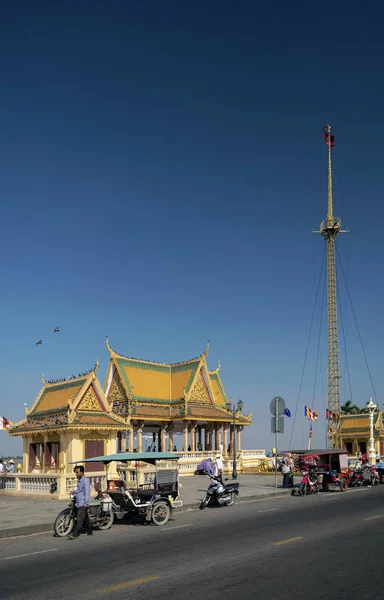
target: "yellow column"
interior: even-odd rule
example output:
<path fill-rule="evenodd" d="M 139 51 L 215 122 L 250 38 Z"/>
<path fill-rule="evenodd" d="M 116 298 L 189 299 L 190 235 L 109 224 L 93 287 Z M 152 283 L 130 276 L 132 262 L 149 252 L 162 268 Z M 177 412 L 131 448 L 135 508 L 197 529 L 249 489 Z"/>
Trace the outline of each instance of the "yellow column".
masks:
<path fill-rule="evenodd" d="M 192 452 L 195 452 L 196 450 L 196 441 L 195 430 L 196 432 L 195 426 L 196 428 L 195 424 L 192 424 L 191 427 L 191 448 Z"/>
<path fill-rule="evenodd" d="M 142 434 L 143 422 L 138 422 L 137 435 L 137 450 L 138 452 L 142 452 Z"/>
<path fill-rule="evenodd" d="M 220 427 L 219 423 L 216 423 L 215 426 L 215 450 L 220 450 Z"/>
<path fill-rule="evenodd" d="M 121 448 L 122 452 L 126 452 L 127 448 L 127 433 L 128 432 L 125 431 L 121 432 Z"/>
<path fill-rule="evenodd" d="M 134 427 L 132 423 L 131 422 L 131 426 L 129 432 L 129 452 L 133 452 L 134 438 Z"/>
<path fill-rule="evenodd" d="M 30 440 L 29 436 L 25 436 L 24 438 L 23 436 L 23 473 L 28 473 L 29 465 L 29 446 Z"/>
<path fill-rule="evenodd" d="M 164 452 L 165 450 L 166 432 L 165 422 L 164 424 L 162 421 L 161 426 L 160 437 L 161 447 L 161 451 Z"/>
<path fill-rule="evenodd" d="M 227 424 L 224 424 L 224 433 L 223 438 L 224 436 L 223 447 L 223 455 L 226 456 L 227 456 L 228 442 L 228 428 Z"/>
<path fill-rule="evenodd" d="M 185 420 L 184 425 L 183 437 L 184 447 L 183 449 L 185 453 L 188 449 L 188 422 L 186 421 Z"/>
<path fill-rule="evenodd" d="M 169 452 L 172 452 L 173 450 L 173 424 L 169 424 L 168 430 L 169 434 L 168 443 L 168 448 Z"/>
<path fill-rule="evenodd" d="M 241 427 L 239 424 L 237 427 L 237 451 L 240 451 L 241 449 Z"/>
<path fill-rule="evenodd" d="M 209 448 L 209 438 L 208 425 L 206 424 L 204 429 L 205 437 L 204 449 L 206 452 Z"/>

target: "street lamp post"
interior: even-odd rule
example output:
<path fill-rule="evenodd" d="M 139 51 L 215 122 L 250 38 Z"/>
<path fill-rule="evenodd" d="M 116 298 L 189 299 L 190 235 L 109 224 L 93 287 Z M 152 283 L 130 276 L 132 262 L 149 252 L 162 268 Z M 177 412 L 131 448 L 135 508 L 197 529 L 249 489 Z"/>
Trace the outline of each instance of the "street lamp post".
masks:
<path fill-rule="evenodd" d="M 232 478 L 237 480 L 237 474 L 236 451 L 236 415 L 242 411 L 244 404 L 240 399 L 236 405 L 232 405 L 232 402 L 230 401 L 226 403 L 226 408 L 233 416 L 233 434 L 234 432 L 233 441 L 233 465 Z"/>
<path fill-rule="evenodd" d="M 376 452 L 374 446 L 374 438 L 373 425 L 374 413 L 377 407 L 373 402 L 371 397 L 370 400 L 366 405 L 367 409 L 369 410 L 370 426 L 369 450 L 369 464 L 374 465 L 376 464 Z"/>

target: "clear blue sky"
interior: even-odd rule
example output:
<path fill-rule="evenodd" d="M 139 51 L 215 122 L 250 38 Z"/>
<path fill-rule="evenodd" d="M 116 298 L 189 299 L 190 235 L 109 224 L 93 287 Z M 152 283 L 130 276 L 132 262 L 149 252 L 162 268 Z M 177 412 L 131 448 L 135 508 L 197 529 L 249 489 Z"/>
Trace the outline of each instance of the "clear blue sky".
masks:
<path fill-rule="evenodd" d="M 383 138 L 383 7 L 378 3 L 213 1 L 208 2 L 96 0 L 58 2 L 22 0 L 2 5 L 0 25 L 1 298 L 0 413 L 16 421 L 23 416 L 23 402 L 30 406 L 39 390 L 43 371 L 47 378 L 62 377 L 91 368 L 98 355 L 103 380 L 109 356 L 103 343 L 107 334 L 113 347 L 123 354 L 167 362 L 183 360 L 201 353 L 210 339 L 209 364 L 213 369 L 221 358 L 221 375 L 229 396 L 244 400 L 246 412 L 253 411 L 254 427 L 245 433 L 245 446 L 270 448 L 274 442 L 269 432 L 269 401 L 278 393 L 294 411 L 324 243 L 310 231 L 317 228 L 326 211 L 326 157 L 321 128 L 329 122 L 337 136 L 334 156 L 336 212 L 352 232 L 338 241 L 380 403 L 384 392 L 382 364 L 383 315 Z M 344 310 L 354 401 L 362 405 L 372 393 L 349 308 Z M 318 325 L 316 320 L 293 442 L 299 447 L 304 443 L 302 404 L 312 404 Z M 323 410 L 327 350 L 322 336 L 322 372 L 315 394 L 315 409 Z M 0 454 L 19 450 L 21 443 L 0 434 Z M 315 425 L 314 445 L 324 444 L 323 423 Z M 288 443 L 292 421 L 287 420 L 283 445 Z"/>

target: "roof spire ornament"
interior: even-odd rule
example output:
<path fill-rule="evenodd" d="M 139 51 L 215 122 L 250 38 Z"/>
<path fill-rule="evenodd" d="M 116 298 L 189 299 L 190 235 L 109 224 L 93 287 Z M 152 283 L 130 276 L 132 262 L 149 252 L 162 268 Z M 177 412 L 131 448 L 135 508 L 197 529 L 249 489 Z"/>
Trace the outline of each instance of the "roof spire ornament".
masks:
<path fill-rule="evenodd" d="M 44 386 L 46 382 L 45 381 L 44 372 L 42 375 L 42 382 Z"/>
<path fill-rule="evenodd" d="M 207 340 L 206 344 L 206 348 L 204 352 L 204 355 L 207 355 L 209 350 L 210 346 L 209 340 Z"/>
<path fill-rule="evenodd" d="M 99 361 L 97 356 L 96 361 L 94 368 L 94 374 L 96 375 L 97 372 L 99 368 Z"/>

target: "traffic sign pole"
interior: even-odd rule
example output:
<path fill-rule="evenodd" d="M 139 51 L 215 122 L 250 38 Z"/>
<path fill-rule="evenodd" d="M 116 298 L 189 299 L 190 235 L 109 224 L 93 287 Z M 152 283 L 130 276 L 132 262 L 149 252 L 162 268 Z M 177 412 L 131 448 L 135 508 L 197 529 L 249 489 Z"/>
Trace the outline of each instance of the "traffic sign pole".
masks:
<path fill-rule="evenodd" d="M 276 400 L 275 421 L 275 474 L 275 490 L 277 493 L 277 467 L 278 445 L 278 436 L 279 414 L 279 397 L 277 397 Z"/>

